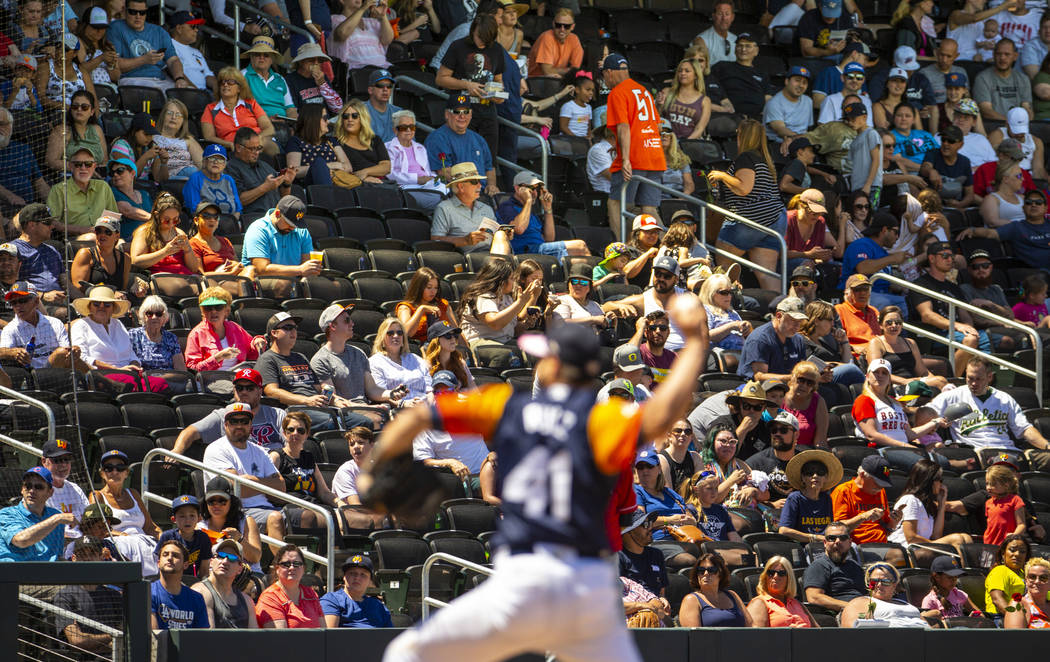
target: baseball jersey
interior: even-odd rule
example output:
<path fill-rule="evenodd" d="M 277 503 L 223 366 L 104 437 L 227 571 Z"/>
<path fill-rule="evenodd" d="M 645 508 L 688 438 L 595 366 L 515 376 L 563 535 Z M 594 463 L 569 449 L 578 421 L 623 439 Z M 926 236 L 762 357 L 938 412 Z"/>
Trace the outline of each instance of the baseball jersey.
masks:
<path fill-rule="evenodd" d="M 854 403 L 851 414 L 858 424 L 866 419 L 874 418 L 877 431 L 903 443 L 908 443 L 906 430 L 910 428 L 907 415 L 897 403 L 891 405 L 863 393 Z M 864 434 L 857 425 L 857 437 L 864 438 Z"/>
<path fill-rule="evenodd" d="M 510 553 L 530 553 L 538 543 L 571 547 L 583 556 L 598 556 L 609 548 L 605 516 L 617 475 L 631 467 L 637 449 L 644 406 L 617 400 L 595 405 L 595 392 L 558 384 L 540 391 L 534 400 L 529 393 L 514 393 L 510 385 L 493 385 L 468 394 L 440 394 L 432 408 L 433 425 L 452 434 L 481 434 L 499 455 L 497 480 L 502 487 L 503 515 L 492 547 L 509 549 Z"/>
<path fill-rule="evenodd" d="M 960 403 L 965 403 L 971 406 L 974 412 L 953 422 L 950 429 L 954 442 L 965 444 L 977 449 L 989 448 L 1012 449 L 1016 448 L 1008 433 L 1013 432 L 1014 437 L 1019 438 L 1030 425 L 1017 402 L 1009 395 L 989 386 L 984 400 L 975 397 L 969 388 L 961 387 L 940 394 L 927 405 L 941 416 L 949 405 Z"/>
<path fill-rule="evenodd" d="M 607 100 L 607 125 L 615 137 L 617 124 L 627 124 L 630 130 L 630 147 L 629 162 L 633 170 L 662 171 L 667 168 L 659 132 L 660 119 L 654 100 L 646 88 L 628 78 L 612 89 Z M 617 154 L 609 171 L 616 172 L 622 170 L 623 156 L 621 148 L 617 142 Z"/>

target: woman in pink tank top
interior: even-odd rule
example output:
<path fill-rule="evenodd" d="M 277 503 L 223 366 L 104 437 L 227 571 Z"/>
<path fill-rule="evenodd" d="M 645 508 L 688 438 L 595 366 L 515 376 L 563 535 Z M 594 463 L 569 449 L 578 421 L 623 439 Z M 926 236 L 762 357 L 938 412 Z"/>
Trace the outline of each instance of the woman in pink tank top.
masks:
<path fill-rule="evenodd" d="M 817 391 L 820 375 L 815 364 L 808 361 L 801 361 L 793 368 L 789 384 L 789 389 L 781 408 L 793 414 L 799 421 L 797 445 L 827 449 L 828 411 L 826 403 Z"/>

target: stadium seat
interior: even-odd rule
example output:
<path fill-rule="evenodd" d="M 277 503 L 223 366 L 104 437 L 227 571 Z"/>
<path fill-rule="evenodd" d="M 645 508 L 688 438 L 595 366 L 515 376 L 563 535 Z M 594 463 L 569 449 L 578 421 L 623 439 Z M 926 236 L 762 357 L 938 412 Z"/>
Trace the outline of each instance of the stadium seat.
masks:
<path fill-rule="evenodd" d="M 975 542 L 959 546 L 962 555 L 961 564 L 963 568 L 968 568 L 979 569 L 986 572 L 997 564 L 996 558 L 998 550 L 998 546 Z"/>
<path fill-rule="evenodd" d="M 392 274 L 396 274 L 408 271 L 414 271 L 415 267 L 415 258 L 414 254 L 408 251 L 398 250 L 376 250 L 372 249 L 367 252 L 372 269 L 386 271 Z"/>
<path fill-rule="evenodd" d="M 467 272 L 467 264 L 463 255 L 457 251 L 453 252 L 438 250 L 428 250 L 417 252 L 416 256 L 421 267 L 426 267 L 434 270 L 440 277 L 444 277 L 450 274 Z"/>
<path fill-rule="evenodd" d="M 857 470 L 865 457 L 878 454 L 877 449 L 869 448 L 865 445 L 850 445 L 830 444 L 833 454 L 838 458 L 843 467 L 848 469 Z"/>
<path fill-rule="evenodd" d="M 392 277 L 385 278 L 376 276 L 356 276 L 351 273 L 351 280 L 357 297 L 373 301 L 379 304 L 389 301 L 401 301 L 404 295 L 402 284 Z"/>
<path fill-rule="evenodd" d="M 330 302 L 352 298 L 356 295 L 352 285 L 347 278 L 320 275 L 304 278 L 305 293 L 310 297 Z"/>
<path fill-rule="evenodd" d="M 119 408 L 114 404 L 102 402 L 80 401 L 78 405 L 71 403 L 65 405 L 67 420 L 72 421 L 84 428 L 94 430 L 111 425 L 122 420 Z"/>
<path fill-rule="evenodd" d="M 754 550 L 756 558 L 756 565 L 763 566 L 768 559 L 774 556 L 783 556 L 789 559 L 795 568 L 804 568 L 808 563 L 800 544 L 792 539 L 774 533 L 752 533 L 745 536 L 745 541 Z"/>
<path fill-rule="evenodd" d="M 1030 501 L 1050 504 L 1050 476 L 1042 472 L 1025 472 L 1021 474 L 1021 494 Z"/>
<path fill-rule="evenodd" d="M 150 430 L 156 428 L 176 427 L 178 423 L 178 418 L 175 411 L 168 404 L 155 404 L 138 403 L 122 405 L 120 409 L 125 425 Z"/>
<path fill-rule="evenodd" d="M 267 322 L 271 316 L 281 311 L 275 308 L 250 308 L 242 308 L 234 312 L 235 321 L 239 324 L 252 335 L 265 335 Z"/>
<path fill-rule="evenodd" d="M 466 538 L 444 536 L 429 540 L 431 551 L 435 553 L 446 553 L 476 564 L 483 565 L 490 563 L 483 544 L 468 534 Z"/>
<path fill-rule="evenodd" d="M 388 214 L 385 220 L 389 236 L 406 242 L 409 246 L 413 246 L 416 242 L 425 241 L 430 241 L 431 233 L 431 226 L 429 221 L 406 216 L 409 212 L 418 213 L 411 210 L 392 210 L 389 214 L 398 214 L 402 217 L 394 217 Z"/>
<path fill-rule="evenodd" d="M 144 86 L 122 84 L 118 88 L 122 108 L 131 113 L 147 112 L 157 119 L 165 103 L 165 94 L 157 88 Z"/>
<path fill-rule="evenodd" d="M 405 202 L 399 187 L 393 184 L 365 184 L 354 189 L 357 200 L 357 207 L 374 210 L 383 213 L 389 210 L 405 208 Z"/>
<path fill-rule="evenodd" d="M 112 450 L 119 450 L 127 455 L 130 463 L 137 463 L 142 461 L 148 451 L 157 448 L 154 440 L 145 436 L 123 435 L 106 435 L 99 438 L 100 450 L 102 454 Z"/>
<path fill-rule="evenodd" d="M 717 553 L 727 557 L 727 565 L 731 572 L 736 569 L 755 565 L 755 555 L 753 549 L 746 542 L 724 541 L 705 541 L 700 544 L 700 551 L 703 553 Z M 739 556 L 741 560 L 741 564 L 734 564 L 729 561 L 735 556 Z M 733 552 L 733 554 L 726 555 L 725 552 Z"/>
<path fill-rule="evenodd" d="M 325 268 L 335 271 L 344 276 L 352 272 L 368 269 L 368 261 L 365 251 L 359 248 L 337 247 L 328 247 L 323 250 Z"/>
<path fill-rule="evenodd" d="M 359 209 L 340 210 L 342 214 L 336 220 L 337 229 L 340 236 L 352 238 L 364 243 L 372 239 L 382 239 L 387 237 L 386 228 L 381 218 L 367 210 Z"/>
<path fill-rule="evenodd" d="M 496 508 L 490 504 L 480 499 L 452 499 L 443 502 L 441 506 L 445 520 L 453 529 L 467 531 L 476 536 L 483 532 L 496 530 Z"/>

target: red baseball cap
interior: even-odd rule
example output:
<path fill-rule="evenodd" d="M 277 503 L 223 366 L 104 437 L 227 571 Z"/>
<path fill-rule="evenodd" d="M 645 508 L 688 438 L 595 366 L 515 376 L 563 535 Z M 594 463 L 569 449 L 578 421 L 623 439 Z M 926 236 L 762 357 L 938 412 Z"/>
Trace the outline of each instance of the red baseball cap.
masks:
<path fill-rule="evenodd" d="M 233 381 L 235 382 L 239 380 L 246 380 L 250 381 L 256 385 L 262 387 L 262 379 L 261 375 L 257 370 L 250 368 L 246 368 L 240 370 L 235 373 Z"/>

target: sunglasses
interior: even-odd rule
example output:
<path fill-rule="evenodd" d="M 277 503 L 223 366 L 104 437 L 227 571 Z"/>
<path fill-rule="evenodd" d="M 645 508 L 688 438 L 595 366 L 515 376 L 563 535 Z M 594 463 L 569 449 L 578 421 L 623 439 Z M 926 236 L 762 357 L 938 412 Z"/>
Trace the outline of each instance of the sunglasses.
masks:
<path fill-rule="evenodd" d="M 767 575 L 773 577 L 786 577 L 789 573 L 784 569 L 772 569 L 767 571 Z"/>
<path fill-rule="evenodd" d="M 816 381 L 810 378 L 800 376 L 795 378 L 798 383 L 813 386 L 816 384 Z"/>
<path fill-rule="evenodd" d="M 1030 581 L 1037 583 L 1045 583 L 1050 581 L 1050 575 L 1040 575 L 1028 574 L 1026 578 Z"/>
<path fill-rule="evenodd" d="M 761 411 L 764 409 L 764 405 L 760 404 L 756 404 L 745 402 L 740 405 L 740 409 L 747 411 Z"/>
<path fill-rule="evenodd" d="M 229 503 L 228 499 L 217 498 L 213 498 L 206 501 L 207 506 L 212 506 L 225 505 Z"/>
<path fill-rule="evenodd" d="M 218 213 L 208 212 L 202 212 L 198 215 L 202 218 L 208 220 L 213 220 L 218 219 L 220 215 Z M 222 157 L 217 157 L 220 158 Z"/>
<path fill-rule="evenodd" d="M 385 334 L 389 337 L 398 337 L 404 335 L 404 330 L 388 330 Z"/>
<path fill-rule="evenodd" d="M 583 278 L 573 278 L 569 280 L 569 284 L 576 286 L 588 286 L 592 283 L 590 280 Z"/>
<path fill-rule="evenodd" d="M 205 312 L 217 312 L 223 310 L 226 306 L 226 304 L 215 304 L 211 305 L 205 305 L 199 307 Z"/>
<path fill-rule="evenodd" d="M 944 252 L 936 253 L 935 255 L 940 258 L 945 259 L 953 259 L 955 255 L 951 252 L 945 251 Z"/>
<path fill-rule="evenodd" d="M 857 81 L 861 81 L 865 80 L 865 76 L 862 74 L 847 74 L 846 77 L 849 80 Z"/>
<path fill-rule="evenodd" d="M 275 330 L 278 330 L 287 332 L 296 331 L 298 326 L 294 324 L 288 325 L 283 325 L 275 327 Z"/>
<path fill-rule="evenodd" d="M 343 115 L 343 120 L 352 119 L 359 119 L 360 116 L 358 112 L 349 112 Z"/>
<path fill-rule="evenodd" d="M 261 145 L 257 146 L 251 146 L 244 144 L 239 144 L 238 146 L 250 152 L 261 152 L 263 148 Z"/>
<path fill-rule="evenodd" d="M 232 553 L 220 551 L 221 552 L 216 552 L 215 557 L 221 560 L 225 560 L 232 563 L 241 563 L 241 558 L 237 555 Z"/>
<path fill-rule="evenodd" d="M 128 469 L 128 465 L 124 464 L 106 464 L 102 466 L 102 471 L 108 473 L 117 472 L 122 472 Z"/>
<path fill-rule="evenodd" d="M 829 474 L 827 468 L 822 465 L 811 468 L 808 470 L 803 470 L 802 473 L 805 476 L 812 476 L 825 477 Z"/>
<path fill-rule="evenodd" d="M 220 82 L 220 85 L 238 85 L 238 81 L 231 79 L 225 79 Z"/>
<path fill-rule="evenodd" d="M 277 563 L 277 565 L 283 568 L 288 569 L 303 567 L 304 563 L 301 561 L 285 561 Z"/>
<path fill-rule="evenodd" d="M 166 311 L 157 311 L 147 311 L 143 314 L 148 318 L 162 318 L 166 313 Z"/>
<path fill-rule="evenodd" d="M 92 307 L 103 308 L 112 308 L 113 306 L 112 302 L 91 301 L 90 304 Z"/>
<path fill-rule="evenodd" d="M 808 287 L 814 284 L 815 281 L 811 280 L 794 280 L 790 282 L 792 286 L 804 287 Z"/>
<path fill-rule="evenodd" d="M 885 586 L 894 586 L 897 582 L 896 580 L 889 578 L 871 578 L 869 581 L 872 583 L 876 583 Z"/>
<path fill-rule="evenodd" d="M 850 540 L 850 534 L 840 534 L 836 535 L 832 534 L 825 534 L 825 540 L 831 542 L 845 541 Z"/>
<path fill-rule="evenodd" d="M 1026 199 L 1024 202 L 1025 205 L 1037 205 L 1037 206 L 1045 204 L 1045 200 L 1041 199 L 1036 199 Z"/>
<path fill-rule="evenodd" d="M 462 109 L 457 109 L 449 111 L 451 114 L 456 115 L 463 116 L 468 115 L 473 111 L 468 108 L 460 108 Z"/>
<path fill-rule="evenodd" d="M 651 330 L 659 332 L 664 331 L 668 331 L 670 327 L 668 324 L 650 324 L 647 328 Z"/>
<path fill-rule="evenodd" d="M 729 289 L 724 289 L 716 291 L 716 295 L 717 294 L 721 296 L 730 296 L 733 292 Z"/>
<path fill-rule="evenodd" d="M 697 566 L 695 570 L 697 575 L 705 575 L 710 574 L 715 575 L 719 574 L 719 569 L 714 566 Z"/>
<path fill-rule="evenodd" d="M 988 262 L 989 263 L 970 264 L 970 268 L 974 270 L 984 270 L 992 268 L 992 263 Z"/>
<path fill-rule="evenodd" d="M 253 391 L 259 388 L 256 384 L 241 384 L 233 386 L 237 392 L 248 392 Z"/>
<path fill-rule="evenodd" d="M 853 208 L 858 210 L 867 209 L 871 209 L 871 205 L 867 203 L 861 203 L 859 204 L 855 204 L 854 203 Z M 891 145 L 887 145 L 887 147 L 893 146 Z"/>
<path fill-rule="evenodd" d="M 307 431 L 305 427 L 289 427 L 284 431 L 288 434 L 306 434 Z"/>
<path fill-rule="evenodd" d="M 71 161 L 70 164 L 73 168 L 91 168 L 95 166 L 95 161 Z"/>
<path fill-rule="evenodd" d="M 225 419 L 225 422 L 230 425 L 251 425 L 254 419 L 251 417 L 235 416 L 237 417 L 230 417 Z"/>
<path fill-rule="evenodd" d="M 690 435 L 692 432 L 691 428 L 675 428 L 671 430 L 671 433 L 677 436 L 683 436 Z"/>
<path fill-rule="evenodd" d="M 775 434 L 788 434 L 794 431 L 792 427 L 784 425 L 778 425 L 771 428 L 771 432 Z"/>
<path fill-rule="evenodd" d="M 571 29 L 574 25 L 573 23 L 559 23 L 555 22 L 553 26 L 557 29 L 562 29 L 567 30 Z"/>
<path fill-rule="evenodd" d="M 675 279 L 678 277 L 676 275 L 668 271 L 662 270 L 653 270 L 653 275 L 656 279 L 665 280 Z"/>
<path fill-rule="evenodd" d="M 400 125 L 396 127 L 397 132 L 408 131 L 416 131 L 416 124 L 409 124 L 407 125 Z"/>
<path fill-rule="evenodd" d="M 92 110 L 92 105 L 88 103 L 71 103 L 69 107 L 71 110 L 82 111 L 87 111 Z"/>
<path fill-rule="evenodd" d="M 125 12 L 129 15 L 139 15 L 143 16 L 147 15 L 147 10 L 143 9 L 144 10 L 138 10 L 125 7 Z"/>

